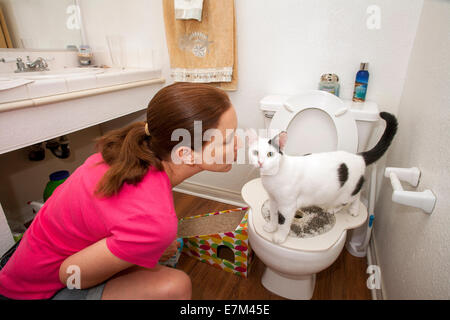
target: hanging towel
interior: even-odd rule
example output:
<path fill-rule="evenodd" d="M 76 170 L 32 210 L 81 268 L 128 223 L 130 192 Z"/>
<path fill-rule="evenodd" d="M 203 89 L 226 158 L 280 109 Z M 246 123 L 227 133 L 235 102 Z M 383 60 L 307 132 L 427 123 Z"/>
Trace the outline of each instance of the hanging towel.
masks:
<path fill-rule="evenodd" d="M 174 14 L 174 0 L 162 0 L 164 15 L 166 36 L 170 59 L 171 71 L 171 76 L 175 82 L 196 82 L 209 83 L 225 90 L 237 90 L 237 56 L 234 0 L 203 0 L 203 18 L 201 22 L 194 20 L 176 20 Z"/>
<path fill-rule="evenodd" d="M 174 0 L 175 12 L 175 18 L 180 20 L 195 19 L 201 22 L 203 5 L 203 0 Z"/>

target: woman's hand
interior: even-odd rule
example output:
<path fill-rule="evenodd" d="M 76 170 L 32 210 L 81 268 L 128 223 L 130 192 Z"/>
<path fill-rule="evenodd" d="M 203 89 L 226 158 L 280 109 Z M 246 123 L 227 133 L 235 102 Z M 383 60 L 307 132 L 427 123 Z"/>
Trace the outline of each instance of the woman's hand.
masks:
<path fill-rule="evenodd" d="M 168 260 L 174 255 L 175 255 L 177 251 L 180 246 L 180 243 L 176 240 L 174 240 L 165 251 L 161 257 L 159 261 L 164 262 Z"/>

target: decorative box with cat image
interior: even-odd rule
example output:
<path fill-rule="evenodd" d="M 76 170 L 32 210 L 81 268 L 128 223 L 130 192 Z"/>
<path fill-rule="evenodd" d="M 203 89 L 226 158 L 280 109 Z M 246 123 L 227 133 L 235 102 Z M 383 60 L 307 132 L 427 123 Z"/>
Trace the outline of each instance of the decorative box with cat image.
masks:
<path fill-rule="evenodd" d="M 239 208 L 226 210 L 188 217 L 181 219 L 178 226 L 178 231 L 177 238 L 183 238 L 184 243 L 183 252 L 184 253 L 212 266 L 245 278 L 248 277 L 249 268 L 253 259 L 253 253 L 249 244 L 247 226 L 248 228 L 248 207 Z"/>

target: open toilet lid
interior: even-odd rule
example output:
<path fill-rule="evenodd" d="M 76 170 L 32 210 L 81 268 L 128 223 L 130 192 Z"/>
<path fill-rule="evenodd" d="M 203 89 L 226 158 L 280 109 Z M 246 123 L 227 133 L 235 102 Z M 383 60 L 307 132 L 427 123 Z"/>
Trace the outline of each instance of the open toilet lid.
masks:
<path fill-rule="evenodd" d="M 360 205 L 360 210 L 358 216 L 351 216 L 345 209 L 335 214 L 336 221 L 334 226 L 328 231 L 322 234 L 308 238 L 301 238 L 288 236 L 286 241 L 278 245 L 291 249 L 305 251 L 323 251 L 329 249 L 337 242 L 344 231 L 349 229 L 353 229 L 360 226 L 366 222 L 368 214 L 367 209 L 362 202 Z M 271 242 L 273 233 L 266 232 L 263 228 L 266 222 L 261 211 L 263 204 L 269 197 L 263 186 L 260 178 L 256 178 L 246 183 L 242 189 L 242 196 L 251 208 L 251 212 L 249 212 L 249 223 L 252 223 L 257 234 L 263 238 Z"/>
<path fill-rule="evenodd" d="M 337 150 L 343 150 L 353 153 L 357 153 L 358 141 L 358 133 L 356 123 L 354 117 L 341 99 L 330 93 L 318 90 L 311 90 L 289 97 L 284 103 L 283 108 L 275 113 L 268 129 L 287 130 L 290 123 L 299 113 L 307 109 L 317 109 L 327 113 L 335 125 L 337 136 Z"/>

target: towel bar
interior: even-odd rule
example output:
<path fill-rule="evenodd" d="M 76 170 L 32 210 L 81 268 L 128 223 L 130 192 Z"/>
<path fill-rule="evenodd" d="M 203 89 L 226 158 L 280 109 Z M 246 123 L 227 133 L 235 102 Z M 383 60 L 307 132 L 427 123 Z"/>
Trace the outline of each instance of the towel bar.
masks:
<path fill-rule="evenodd" d="M 411 185 L 415 187 L 418 185 L 421 172 L 417 167 L 407 168 L 401 168 L 387 167 L 385 170 L 385 177 L 389 177 L 393 188 L 392 201 L 401 204 L 420 208 L 428 213 L 432 213 L 435 206 L 436 198 L 432 191 L 428 189 L 421 192 L 411 191 L 404 191 L 399 180 L 408 182 Z"/>

